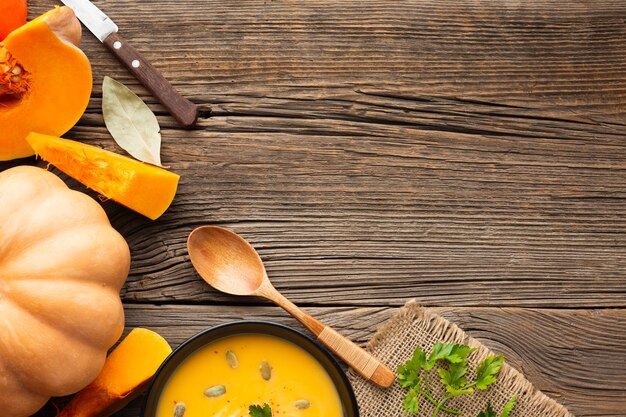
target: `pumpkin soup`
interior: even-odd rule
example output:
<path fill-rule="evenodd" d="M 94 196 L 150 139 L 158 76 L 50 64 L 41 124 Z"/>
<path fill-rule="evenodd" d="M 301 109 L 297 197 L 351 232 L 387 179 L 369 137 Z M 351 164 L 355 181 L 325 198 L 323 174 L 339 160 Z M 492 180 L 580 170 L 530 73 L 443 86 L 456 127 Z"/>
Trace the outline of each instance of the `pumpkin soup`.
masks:
<path fill-rule="evenodd" d="M 257 334 L 240 334 L 220 339 L 201 348 L 192 354 L 175 370 L 162 391 L 158 404 L 157 417 L 248 417 L 249 406 L 269 404 L 273 417 L 343 417 L 344 413 L 339 395 L 330 377 L 320 363 L 306 351 L 288 341 L 272 336 Z"/>

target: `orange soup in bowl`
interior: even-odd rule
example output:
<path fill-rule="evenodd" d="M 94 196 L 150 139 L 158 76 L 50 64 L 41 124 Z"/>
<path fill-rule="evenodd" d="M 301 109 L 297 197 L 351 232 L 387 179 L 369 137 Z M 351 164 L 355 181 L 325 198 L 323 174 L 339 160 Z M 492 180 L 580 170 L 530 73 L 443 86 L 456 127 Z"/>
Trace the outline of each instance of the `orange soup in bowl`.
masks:
<path fill-rule="evenodd" d="M 249 417 L 249 407 L 269 405 L 273 417 L 344 417 L 342 403 L 334 383 L 322 365 L 309 353 L 295 344 L 272 335 L 247 333 L 228 336 L 214 341 L 196 350 L 174 370 L 161 391 L 156 410 L 156 417 Z"/>

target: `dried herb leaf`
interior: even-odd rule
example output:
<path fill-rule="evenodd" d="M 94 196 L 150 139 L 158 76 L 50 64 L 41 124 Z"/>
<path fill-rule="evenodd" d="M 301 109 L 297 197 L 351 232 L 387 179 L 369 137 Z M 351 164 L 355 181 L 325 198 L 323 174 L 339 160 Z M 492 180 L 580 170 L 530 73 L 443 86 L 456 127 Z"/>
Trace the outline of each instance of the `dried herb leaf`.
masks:
<path fill-rule="evenodd" d="M 138 160 L 161 166 L 160 153 L 161 142 L 160 127 L 154 114 L 144 102 L 124 85 L 109 77 L 105 77 L 102 85 L 103 91 L 102 109 L 105 123 L 107 128 L 117 143 L 121 147 Z"/>

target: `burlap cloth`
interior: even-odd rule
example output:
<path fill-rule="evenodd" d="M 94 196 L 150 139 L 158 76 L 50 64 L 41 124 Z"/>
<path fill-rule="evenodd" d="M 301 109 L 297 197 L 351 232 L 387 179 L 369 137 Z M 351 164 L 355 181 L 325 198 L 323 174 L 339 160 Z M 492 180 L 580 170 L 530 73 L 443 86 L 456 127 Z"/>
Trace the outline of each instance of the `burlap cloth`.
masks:
<path fill-rule="evenodd" d="M 463 343 L 478 350 L 469 356 L 469 377 L 473 378 L 476 366 L 487 356 L 494 353 L 482 344 L 469 336 L 459 327 L 433 312 L 419 306 L 412 300 L 407 304 L 377 332 L 368 345 L 368 349 L 395 371 L 396 367 L 411 357 L 417 345 L 429 353 L 434 344 L 440 341 L 446 342 Z M 450 400 L 446 406 L 463 412 L 464 417 L 477 417 L 480 411 L 485 409 L 486 403 L 490 401 L 498 416 L 504 406 L 513 396 L 518 395 L 519 399 L 511 417 L 574 417 L 564 407 L 538 390 L 520 373 L 520 372 L 505 363 L 498 377 L 498 381 L 486 391 L 478 391 L 471 395 Z M 403 417 L 402 401 L 407 392 L 396 383 L 389 389 L 381 389 L 366 381 L 354 373 L 349 373 L 359 405 L 361 417 Z M 421 400 L 419 417 L 431 417 L 434 409 L 430 402 Z M 437 373 L 433 371 L 431 387 L 440 387 Z M 448 417 L 453 415 L 440 411 L 439 416 Z M 442 390 L 437 393 L 436 398 L 441 398 Z"/>

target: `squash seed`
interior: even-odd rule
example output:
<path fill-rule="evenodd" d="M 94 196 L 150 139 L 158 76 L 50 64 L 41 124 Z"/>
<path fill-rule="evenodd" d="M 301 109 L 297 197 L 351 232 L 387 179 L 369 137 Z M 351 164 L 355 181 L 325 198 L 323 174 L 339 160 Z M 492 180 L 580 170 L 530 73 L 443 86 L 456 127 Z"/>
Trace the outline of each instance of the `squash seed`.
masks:
<path fill-rule="evenodd" d="M 264 380 L 268 381 L 271 379 L 272 373 L 272 369 L 270 365 L 267 361 L 262 361 L 260 365 L 260 371 L 261 375 Z"/>
<path fill-rule="evenodd" d="M 308 409 L 311 405 L 309 401 L 307 400 L 299 400 L 294 403 L 294 404 L 297 409 L 301 410 Z"/>
<path fill-rule="evenodd" d="M 208 397 L 218 397 L 223 395 L 227 392 L 224 385 L 218 385 L 209 388 L 204 391 L 204 395 Z"/>
<path fill-rule="evenodd" d="M 181 402 L 177 402 L 174 408 L 173 417 L 183 417 L 185 413 L 186 409 L 186 407 L 185 403 Z"/>
<path fill-rule="evenodd" d="M 229 350 L 229 351 L 226 352 L 226 360 L 230 368 L 235 369 L 237 369 L 239 364 L 238 359 L 234 352 L 233 352 Z"/>

